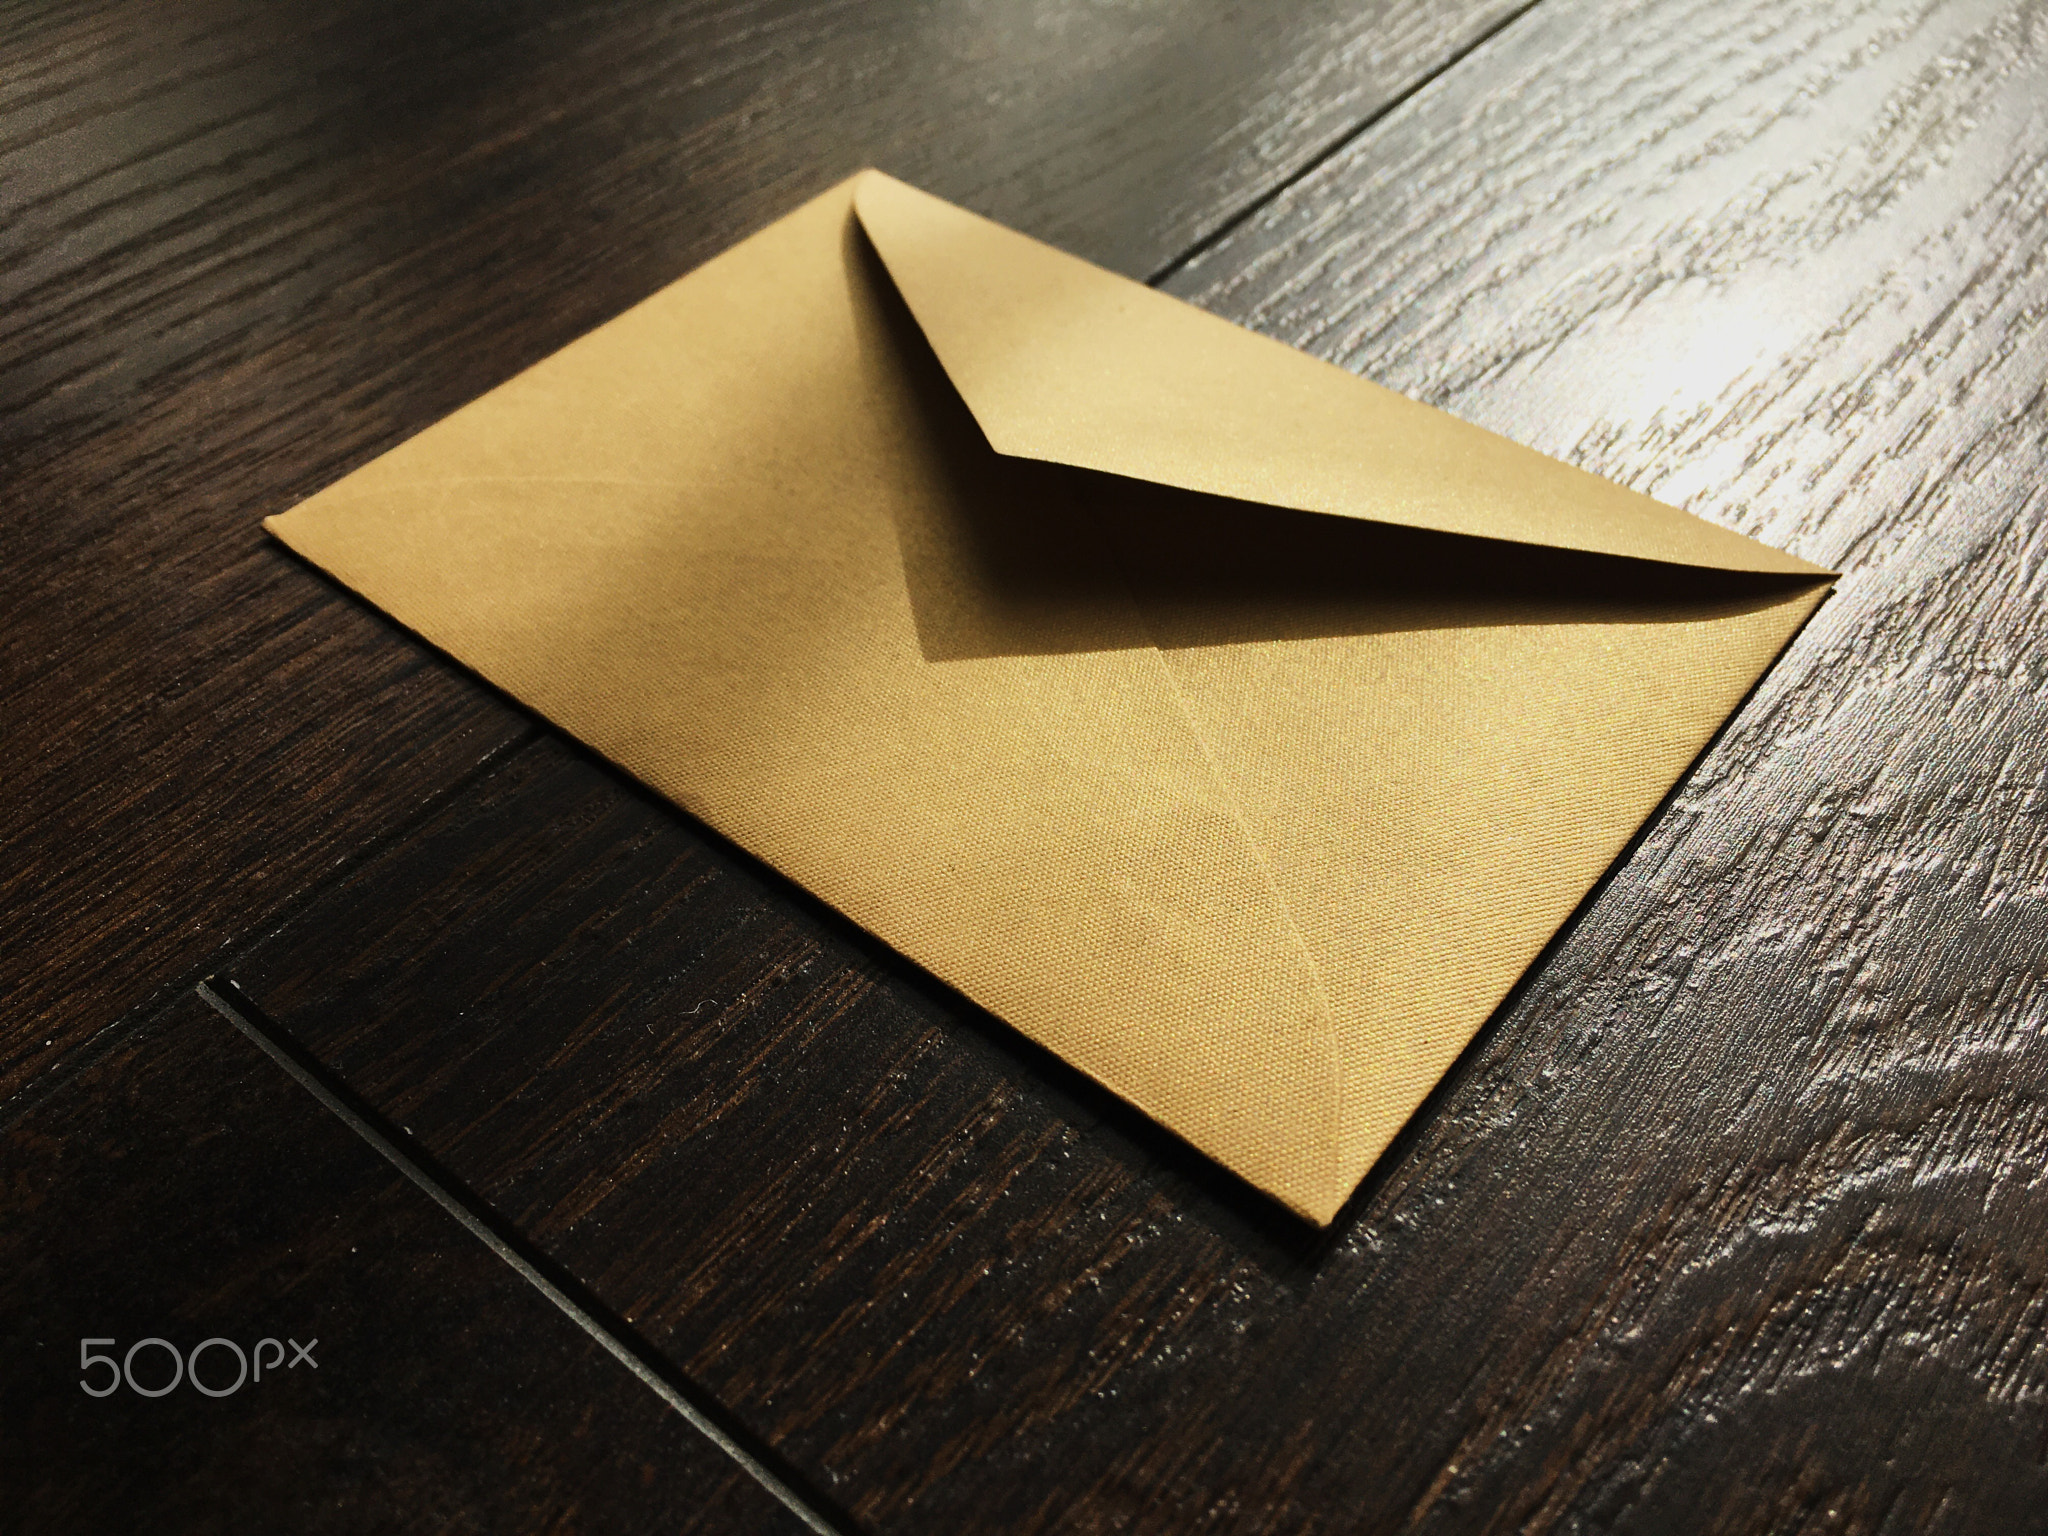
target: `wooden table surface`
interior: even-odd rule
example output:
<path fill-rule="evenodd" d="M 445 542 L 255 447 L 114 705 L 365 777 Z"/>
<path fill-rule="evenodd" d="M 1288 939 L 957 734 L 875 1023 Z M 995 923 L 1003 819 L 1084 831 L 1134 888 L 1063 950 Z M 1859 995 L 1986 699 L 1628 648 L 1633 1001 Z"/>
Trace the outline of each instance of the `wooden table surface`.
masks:
<path fill-rule="evenodd" d="M 27 1528 L 952 1532 L 2010 1531 L 2048 1526 L 2048 230 L 2048 4 L 2041 0 L 1308 0 L 1283 6 L 963 0 L 408 0 L 281 8 L 245 0 L 0 2 L 0 924 L 0 1493 Z M 256 525 L 867 163 L 1375 379 L 1845 573 L 1822 610 L 1324 1233 L 1314 1232 L 291 558 Z M 79 1340 L 320 1335 L 319 1363 L 219 1397 L 80 1393 Z"/>

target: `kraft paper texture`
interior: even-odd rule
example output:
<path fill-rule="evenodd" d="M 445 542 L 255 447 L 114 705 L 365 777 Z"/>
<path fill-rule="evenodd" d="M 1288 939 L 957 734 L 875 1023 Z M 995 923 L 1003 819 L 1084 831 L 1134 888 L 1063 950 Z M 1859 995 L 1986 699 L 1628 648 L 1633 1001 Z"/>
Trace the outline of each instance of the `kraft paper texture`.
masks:
<path fill-rule="evenodd" d="M 871 172 L 840 185 L 266 526 L 342 582 L 1301 1215 L 1325 1224 L 1448 1066 L 1825 594 L 1827 572 L 1513 444 Z"/>

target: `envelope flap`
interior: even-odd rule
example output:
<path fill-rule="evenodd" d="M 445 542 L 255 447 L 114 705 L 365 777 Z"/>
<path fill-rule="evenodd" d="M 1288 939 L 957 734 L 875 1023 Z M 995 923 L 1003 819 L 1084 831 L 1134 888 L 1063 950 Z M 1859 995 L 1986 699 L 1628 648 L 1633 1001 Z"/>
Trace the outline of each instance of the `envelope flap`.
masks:
<path fill-rule="evenodd" d="M 856 184 L 855 205 L 862 226 L 956 389 L 997 451 L 1266 505 L 1509 541 L 1728 570 L 1822 574 L 1819 568 L 1528 449 L 871 171 Z"/>

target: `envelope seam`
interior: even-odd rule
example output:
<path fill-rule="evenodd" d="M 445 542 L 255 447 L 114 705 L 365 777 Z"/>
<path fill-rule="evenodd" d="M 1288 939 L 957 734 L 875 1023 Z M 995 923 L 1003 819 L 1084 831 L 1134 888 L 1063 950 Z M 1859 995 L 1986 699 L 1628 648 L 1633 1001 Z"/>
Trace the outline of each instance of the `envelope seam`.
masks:
<path fill-rule="evenodd" d="M 1139 601 L 1119 553 L 1107 547 L 1108 558 L 1150 640 L 1149 651 L 1179 713 L 1216 786 L 1225 809 L 1247 847 L 1284 922 L 1286 933 L 1306 971 L 1321 1024 L 1325 1075 L 1323 1159 L 1316 1187 L 1323 1196 L 1333 1191 L 1339 1177 L 1341 1119 L 1344 1093 L 1335 1012 L 1321 969 L 1300 928 L 1299 921 L 1281 887 L 1269 857 L 1255 831 L 1232 782 L 1190 708 L 1184 689 L 1153 634 L 1150 616 Z"/>

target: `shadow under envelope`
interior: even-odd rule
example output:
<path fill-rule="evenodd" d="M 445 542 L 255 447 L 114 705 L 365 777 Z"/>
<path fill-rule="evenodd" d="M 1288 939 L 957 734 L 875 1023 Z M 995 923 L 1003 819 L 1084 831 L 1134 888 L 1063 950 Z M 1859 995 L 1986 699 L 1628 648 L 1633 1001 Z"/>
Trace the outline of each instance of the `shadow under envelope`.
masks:
<path fill-rule="evenodd" d="M 1174 648 L 1490 626 L 1649 624 L 1710 620 L 1771 607 L 1824 577 L 1733 571 L 1550 548 L 1271 507 L 996 452 L 978 426 L 864 236 L 855 231 L 896 360 L 911 385 L 945 471 L 948 493 L 939 505 L 897 509 L 897 538 L 923 656 L 930 662 L 1137 648 Z"/>

